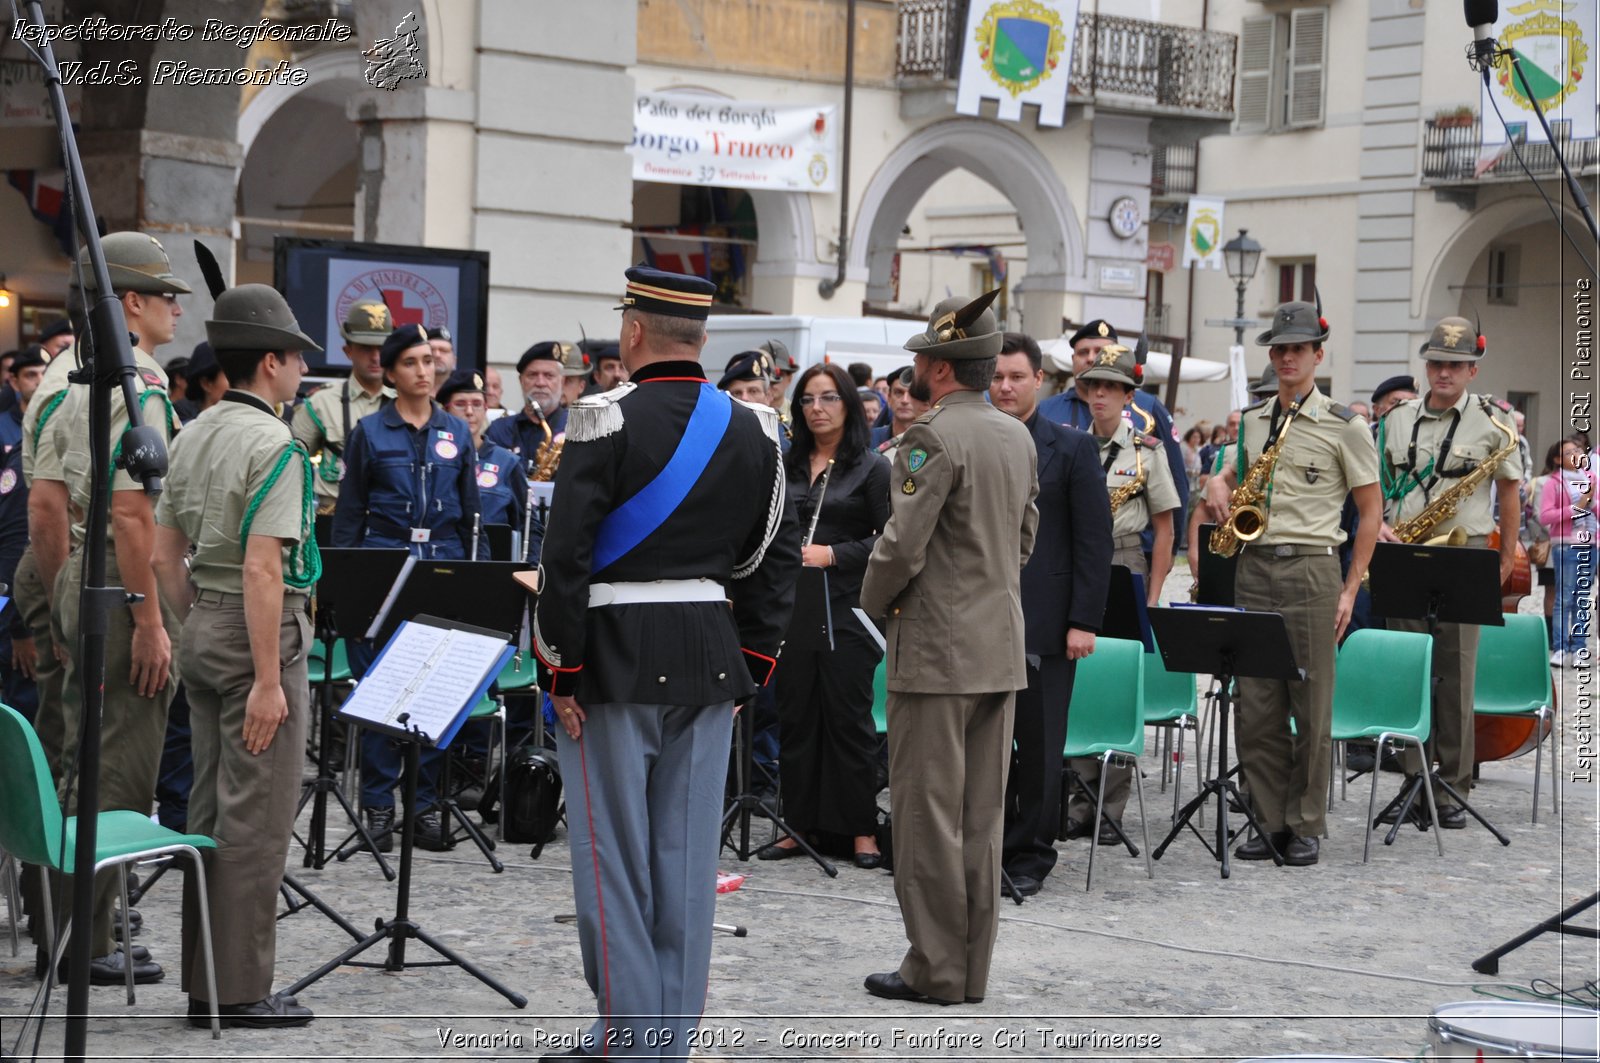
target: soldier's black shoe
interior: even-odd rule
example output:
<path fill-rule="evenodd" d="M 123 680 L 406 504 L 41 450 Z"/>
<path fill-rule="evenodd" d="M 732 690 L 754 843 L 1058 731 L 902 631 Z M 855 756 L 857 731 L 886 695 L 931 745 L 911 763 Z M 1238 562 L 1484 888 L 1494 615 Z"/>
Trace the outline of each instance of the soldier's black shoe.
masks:
<path fill-rule="evenodd" d="M 387 853 L 392 851 L 394 842 L 393 833 L 395 825 L 395 811 L 392 807 L 373 807 L 362 810 L 367 833 L 371 836 L 379 853 Z M 367 849 L 366 843 L 358 841 L 358 851 L 363 851 Z"/>
<path fill-rule="evenodd" d="M 1001 892 L 1003 896 L 1010 898 L 1015 896 L 1028 897 L 1039 893 L 1042 888 L 1042 881 L 1031 876 L 1018 874 L 1002 878 L 1001 885 Z"/>
<path fill-rule="evenodd" d="M 1437 809 L 1440 828 L 1454 830 L 1465 829 L 1467 825 L 1467 813 L 1462 807 L 1454 805 L 1441 805 Z"/>
<path fill-rule="evenodd" d="M 1100 825 L 1097 837 L 1097 845 L 1114 846 L 1122 844 L 1122 839 L 1117 832 L 1117 828 L 1121 828 L 1121 823 L 1117 820 L 1115 829 L 1110 821 L 1103 820 Z"/>
<path fill-rule="evenodd" d="M 271 995 L 259 1001 L 247 1004 L 221 1005 L 218 1009 L 220 1025 L 224 1027 L 282 1028 L 304 1026 L 315 1018 L 312 1010 L 297 1003 L 295 998 L 280 993 Z M 190 998 L 188 1006 L 189 1025 L 202 1028 L 210 1025 L 211 1009 L 209 1003 Z"/>
<path fill-rule="evenodd" d="M 1267 837 L 1257 834 L 1239 846 L 1233 855 L 1239 860 L 1273 860 L 1275 848 L 1280 856 L 1293 837 L 1287 830 L 1272 833 L 1270 847 Z"/>
<path fill-rule="evenodd" d="M 107 955 L 93 958 L 90 965 L 90 984 L 104 986 L 125 984 L 124 953 L 118 950 Z M 152 960 L 147 949 L 136 946 L 133 955 L 133 980 L 135 984 L 150 984 L 161 981 L 164 977 L 164 970 Z M 35 976 L 42 978 L 47 966 L 47 961 L 41 949 L 36 957 Z M 57 981 L 64 984 L 68 979 L 69 971 L 68 962 L 64 957 L 58 966 Z"/>
<path fill-rule="evenodd" d="M 869 974 L 865 980 L 865 987 L 870 994 L 884 999 L 901 1000 L 945 1006 L 952 1006 L 963 1002 L 934 997 L 920 992 L 905 983 L 897 971 L 892 972 Z M 982 998 L 977 998 L 974 1002 L 978 1002 Z"/>
<path fill-rule="evenodd" d="M 1283 851 L 1284 861 L 1286 865 L 1299 867 L 1316 865 L 1319 859 L 1319 839 L 1295 836 Z"/>
<path fill-rule="evenodd" d="M 1066 821 L 1060 838 L 1067 840 L 1089 837 L 1092 832 L 1090 823 L 1070 816 Z"/>

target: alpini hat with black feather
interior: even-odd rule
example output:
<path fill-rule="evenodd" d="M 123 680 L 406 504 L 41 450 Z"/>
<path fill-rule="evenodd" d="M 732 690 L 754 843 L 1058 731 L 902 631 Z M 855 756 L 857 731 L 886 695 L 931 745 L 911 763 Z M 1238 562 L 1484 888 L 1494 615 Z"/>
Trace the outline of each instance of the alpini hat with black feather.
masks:
<path fill-rule="evenodd" d="M 996 317 L 990 306 L 999 293 L 998 288 L 970 301 L 957 296 L 938 303 L 932 312 L 926 332 L 912 337 L 904 346 L 907 350 L 943 360 L 978 360 L 998 356 L 1004 339 Z"/>

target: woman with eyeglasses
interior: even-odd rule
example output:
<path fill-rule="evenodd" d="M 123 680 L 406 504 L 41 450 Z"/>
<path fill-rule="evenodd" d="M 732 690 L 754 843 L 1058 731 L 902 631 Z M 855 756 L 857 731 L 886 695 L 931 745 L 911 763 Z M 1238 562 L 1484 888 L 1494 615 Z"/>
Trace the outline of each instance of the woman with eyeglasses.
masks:
<path fill-rule="evenodd" d="M 816 631 L 796 631 L 797 624 L 813 627 L 819 610 L 800 602 L 775 677 L 780 724 L 780 777 L 784 817 L 792 828 L 825 849 L 842 848 L 848 841 L 855 865 L 869 870 L 882 864 L 876 840 L 876 733 L 872 717 L 873 676 L 882 652 L 855 615 L 867 559 L 889 516 L 889 463 L 869 447 L 870 429 L 854 380 L 838 365 L 818 364 L 799 376 L 791 405 L 793 444 L 786 458 L 788 490 L 796 502 L 805 543 L 802 563 L 824 570 L 833 636 L 832 650 Z M 794 839 L 785 837 L 758 852 L 759 859 L 776 860 L 804 854 Z M 803 579 L 798 593 L 805 594 L 812 583 Z"/>

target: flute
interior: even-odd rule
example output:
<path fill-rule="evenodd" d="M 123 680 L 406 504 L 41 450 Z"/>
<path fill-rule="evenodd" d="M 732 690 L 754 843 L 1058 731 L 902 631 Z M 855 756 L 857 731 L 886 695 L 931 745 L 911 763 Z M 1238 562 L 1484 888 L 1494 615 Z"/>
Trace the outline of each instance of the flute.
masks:
<path fill-rule="evenodd" d="M 835 459 L 830 458 L 822 477 L 816 505 L 806 534 L 802 542 L 802 548 L 811 545 L 815 534 Z"/>

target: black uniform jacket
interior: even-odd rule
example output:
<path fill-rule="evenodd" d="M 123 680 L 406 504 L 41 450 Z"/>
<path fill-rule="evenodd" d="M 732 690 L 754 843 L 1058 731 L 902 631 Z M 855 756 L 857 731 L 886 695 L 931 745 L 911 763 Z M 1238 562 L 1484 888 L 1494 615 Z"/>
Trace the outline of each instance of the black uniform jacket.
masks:
<path fill-rule="evenodd" d="M 549 693 L 576 696 L 581 704 L 630 703 L 694 706 L 745 699 L 769 678 L 789 619 L 800 558 L 795 509 L 783 490 L 779 451 L 755 411 L 735 401 L 728 427 L 694 486 L 661 526 L 603 570 L 591 572 L 595 537 L 604 518 L 654 480 L 675 453 L 706 379 L 700 364 L 686 361 L 648 364 L 631 377 L 638 387 L 615 402 L 622 415 L 620 427 L 594 439 L 576 440 L 572 421 L 557 475 L 544 544 L 534 633 L 542 684 Z M 725 586 L 730 602 L 648 603 L 588 607 L 589 584 L 693 579 L 708 578 Z M 780 507 L 777 532 L 759 564 L 743 578 L 734 579 L 735 566 L 746 565 L 760 550 L 773 504 Z"/>
<path fill-rule="evenodd" d="M 1026 423 L 1036 446 L 1039 490 L 1036 502 L 1039 518 L 1033 552 L 1021 575 L 1021 594 L 1024 617 L 1026 651 L 1033 655 L 1063 655 L 1068 627 L 1098 632 L 1103 621 L 1113 551 L 1109 500 L 1095 440 L 1089 433 L 1057 424 L 1037 413 Z"/>
<path fill-rule="evenodd" d="M 824 492 L 821 477 L 809 483 L 809 469 L 794 462 L 788 478 L 788 491 L 795 501 L 802 539 L 809 528 L 820 496 L 822 505 L 812 542 L 833 548 L 835 565 L 827 570 L 830 598 L 856 607 L 869 556 L 890 516 L 889 480 L 891 467 L 883 456 L 871 450 L 863 450 L 853 455 L 837 457 Z"/>

